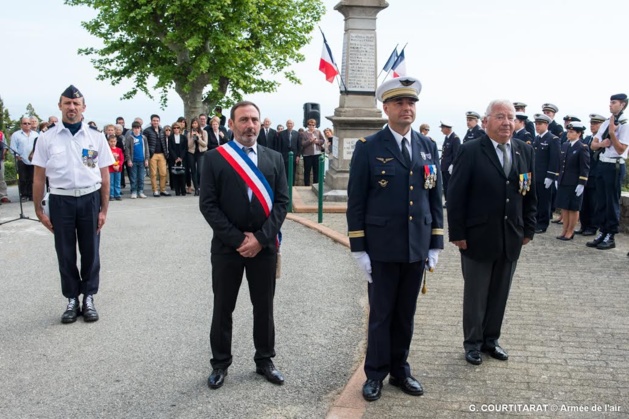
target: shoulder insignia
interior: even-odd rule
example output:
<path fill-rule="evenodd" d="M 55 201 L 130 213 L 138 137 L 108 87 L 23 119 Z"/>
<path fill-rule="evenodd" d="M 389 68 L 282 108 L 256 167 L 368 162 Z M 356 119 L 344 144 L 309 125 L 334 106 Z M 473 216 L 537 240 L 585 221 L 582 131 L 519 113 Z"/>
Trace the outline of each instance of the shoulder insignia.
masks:
<path fill-rule="evenodd" d="M 380 161 L 385 164 L 394 159 L 392 158 L 376 157 L 376 160 Z"/>
<path fill-rule="evenodd" d="M 362 137 L 358 139 L 360 140 L 358 141 L 362 142 L 366 142 L 366 139 L 363 137 Z"/>

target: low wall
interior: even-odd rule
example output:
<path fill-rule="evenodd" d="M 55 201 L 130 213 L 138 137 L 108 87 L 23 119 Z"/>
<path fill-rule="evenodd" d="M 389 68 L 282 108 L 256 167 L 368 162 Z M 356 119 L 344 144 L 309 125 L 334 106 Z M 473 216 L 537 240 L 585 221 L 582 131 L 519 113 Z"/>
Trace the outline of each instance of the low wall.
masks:
<path fill-rule="evenodd" d="M 629 192 L 623 192 L 621 198 L 621 214 L 620 227 L 621 231 L 625 233 L 629 233 Z"/>

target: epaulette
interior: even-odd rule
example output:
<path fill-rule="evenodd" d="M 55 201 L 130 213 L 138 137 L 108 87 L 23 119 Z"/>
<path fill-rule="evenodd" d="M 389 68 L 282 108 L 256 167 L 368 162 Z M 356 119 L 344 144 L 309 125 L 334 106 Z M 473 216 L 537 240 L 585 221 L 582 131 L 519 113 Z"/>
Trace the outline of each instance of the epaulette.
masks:
<path fill-rule="evenodd" d="M 366 142 L 367 140 L 363 137 L 362 137 L 358 139 L 360 140 L 358 141 L 362 142 Z"/>

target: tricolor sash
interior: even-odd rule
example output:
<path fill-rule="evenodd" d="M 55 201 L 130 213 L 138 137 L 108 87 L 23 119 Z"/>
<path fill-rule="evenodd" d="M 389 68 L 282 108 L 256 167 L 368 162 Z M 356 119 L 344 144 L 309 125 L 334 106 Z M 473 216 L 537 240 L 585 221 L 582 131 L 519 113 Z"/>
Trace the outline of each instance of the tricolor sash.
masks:
<path fill-rule="evenodd" d="M 274 195 L 271 188 L 263 174 L 243 150 L 241 149 L 236 141 L 230 141 L 217 148 L 218 151 L 229 164 L 243 180 L 252 191 L 254 196 L 259 200 L 267 217 L 269 216 L 273 206 Z"/>

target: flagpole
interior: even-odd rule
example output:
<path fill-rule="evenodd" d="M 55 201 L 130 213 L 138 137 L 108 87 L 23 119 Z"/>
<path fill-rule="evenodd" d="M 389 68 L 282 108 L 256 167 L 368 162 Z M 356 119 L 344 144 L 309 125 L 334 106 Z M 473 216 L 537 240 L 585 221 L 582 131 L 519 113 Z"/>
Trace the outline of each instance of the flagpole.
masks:
<path fill-rule="evenodd" d="M 379 78 L 382 73 L 384 69 L 384 67 L 383 67 L 380 72 L 377 76 L 377 80 Z M 394 51 L 397 51 L 397 47 L 399 46 L 399 42 L 398 45 L 397 43 L 394 49 Z M 390 57 L 393 54 L 390 54 L 389 59 Z M 388 60 L 387 61 L 388 63 Z"/>
<path fill-rule="evenodd" d="M 383 82 L 386 80 L 393 68 L 397 62 L 397 59 L 396 61 L 392 66 L 390 70 L 388 71 L 383 80 Z M 398 60 L 401 55 L 402 57 L 403 51 L 404 53 L 405 48 L 408 44 L 408 41 L 404 46 L 401 51 L 398 55 Z"/>
<path fill-rule="evenodd" d="M 337 71 L 340 82 L 337 79 L 337 84 L 339 88 L 340 91 L 341 89 L 341 84 L 342 84 L 344 92 L 347 93 L 347 90 L 348 91 L 343 79 L 342 74 L 332 56 L 330 56 L 330 58 L 334 67 Z M 324 45 L 327 45 L 329 49 L 326 38 L 322 30 L 318 24 L 317 26 L 321 33 L 324 40 Z M 331 50 L 329 53 L 331 54 Z"/>

